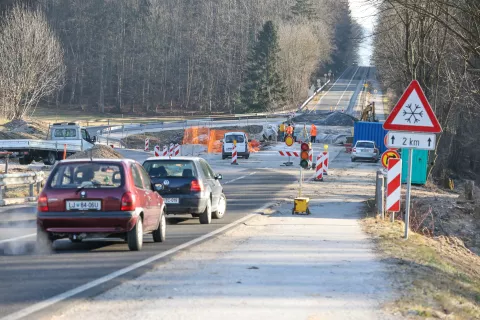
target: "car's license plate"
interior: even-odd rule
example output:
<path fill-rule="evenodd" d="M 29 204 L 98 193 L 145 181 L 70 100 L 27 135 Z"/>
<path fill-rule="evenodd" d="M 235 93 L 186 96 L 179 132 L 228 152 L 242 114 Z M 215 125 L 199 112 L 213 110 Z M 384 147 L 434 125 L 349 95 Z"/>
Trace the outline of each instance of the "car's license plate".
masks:
<path fill-rule="evenodd" d="M 101 201 L 67 201 L 66 203 L 66 207 L 67 211 L 72 210 L 101 210 Z"/>
<path fill-rule="evenodd" d="M 179 198 L 164 198 L 164 202 L 167 204 L 179 204 Z"/>
<path fill-rule="evenodd" d="M 360 152 L 364 153 L 369 152 L 369 149 L 361 149 Z"/>
<path fill-rule="evenodd" d="M 232 148 L 226 148 L 226 151 L 232 151 Z"/>

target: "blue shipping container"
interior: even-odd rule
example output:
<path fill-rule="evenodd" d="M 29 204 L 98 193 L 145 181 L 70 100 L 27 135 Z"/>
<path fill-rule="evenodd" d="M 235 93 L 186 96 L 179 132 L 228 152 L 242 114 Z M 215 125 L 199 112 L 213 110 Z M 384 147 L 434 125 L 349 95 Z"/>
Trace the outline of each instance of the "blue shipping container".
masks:
<path fill-rule="evenodd" d="M 420 185 L 424 185 L 427 181 L 428 159 L 428 150 L 413 150 L 412 176 L 412 184 Z M 408 167 L 408 162 L 409 156 L 408 149 L 402 149 L 400 150 L 402 162 L 402 183 L 407 183 Z"/>
<path fill-rule="evenodd" d="M 359 121 L 354 124 L 354 135 L 353 144 L 360 140 L 374 141 L 377 145 L 381 153 L 386 152 L 387 148 L 384 143 L 384 139 L 387 133 L 387 132 L 383 127 L 383 123 L 377 122 L 363 122 Z"/>

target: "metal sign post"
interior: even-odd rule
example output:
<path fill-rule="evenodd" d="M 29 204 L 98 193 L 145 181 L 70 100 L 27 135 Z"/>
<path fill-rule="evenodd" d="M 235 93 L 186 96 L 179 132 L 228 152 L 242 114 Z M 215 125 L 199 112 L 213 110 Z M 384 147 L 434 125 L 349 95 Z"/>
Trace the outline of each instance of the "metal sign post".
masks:
<path fill-rule="evenodd" d="M 412 173 L 413 153 L 413 149 L 411 148 L 409 149 L 408 150 L 409 158 L 408 162 L 407 181 L 406 199 L 405 228 L 405 236 L 404 234 L 405 239 L 408 239 L 409 231 L 409 217 L 410 213 L 411 191 L 411 185 Z"/>

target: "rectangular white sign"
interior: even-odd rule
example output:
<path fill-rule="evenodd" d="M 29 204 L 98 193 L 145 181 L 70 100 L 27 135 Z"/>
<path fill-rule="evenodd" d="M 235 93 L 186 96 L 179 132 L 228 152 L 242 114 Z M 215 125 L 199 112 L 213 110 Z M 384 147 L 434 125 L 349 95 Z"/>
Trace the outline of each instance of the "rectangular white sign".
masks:
<path fill-rule="evenodd" d="M 436 135 L 429 133 L 411 133 L 405 132 L 389 131 L 387 135 L 387 147 L 392 148 L 407 148 L 429 150 L 434 150 L 436 143 Z"/>

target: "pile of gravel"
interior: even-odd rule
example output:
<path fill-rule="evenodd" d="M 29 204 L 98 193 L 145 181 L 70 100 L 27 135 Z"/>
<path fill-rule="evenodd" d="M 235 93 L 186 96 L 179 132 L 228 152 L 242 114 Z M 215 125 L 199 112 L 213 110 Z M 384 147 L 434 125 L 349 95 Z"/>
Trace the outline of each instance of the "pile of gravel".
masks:
<path fill-rule="evenodd" d="M 345 113 L 339 112 L 333 112 L 332 114 L 328 115 L 324 121 L 325 125 L 334 126 L 353 126 L 356 121 L 359 121 L 354 117 Z"/>
<path fill-rule="evenodd" d="M 38 139 L 46 139 L 48 133 L 49 127 L 48 123 L 41 121 L 33 119 L 27 120 L 13 120 L 9 122 L 4 125 L 8 132 L 17 134 L 25 139 L 31 138 Z"/>
<path fill-rule="evenodd" d="M 100 159 L 120 159 L 124 158 L 121 154 L 116 151 L 109 146 L 97 144 L 90 150 L 79 152 L 76 153 L 68 157 L 67 159 L 89 159 L 90 157 Z"/>

